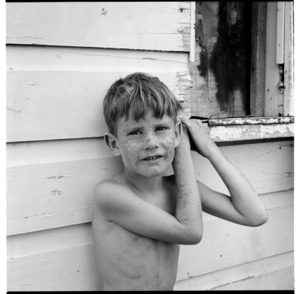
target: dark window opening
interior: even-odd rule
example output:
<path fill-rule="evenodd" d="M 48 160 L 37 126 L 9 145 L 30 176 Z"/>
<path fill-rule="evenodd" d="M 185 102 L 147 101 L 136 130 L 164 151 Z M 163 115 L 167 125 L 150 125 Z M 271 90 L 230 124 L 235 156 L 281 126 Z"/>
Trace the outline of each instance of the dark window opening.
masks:
<path fill-rule="evenodd" d="M 206 117 L 240 117 L 250 115 L 251 57 L 251 51 L 252 45 L 251 43 L 252 3 L 246 2 L 196 2 L 196 23 L 195 27 L 196 43 L 196 62 L 191 65 L 191 72 L 194 83 L 194 88 L 192 91 L 192 97 L 191 114 Z"/>

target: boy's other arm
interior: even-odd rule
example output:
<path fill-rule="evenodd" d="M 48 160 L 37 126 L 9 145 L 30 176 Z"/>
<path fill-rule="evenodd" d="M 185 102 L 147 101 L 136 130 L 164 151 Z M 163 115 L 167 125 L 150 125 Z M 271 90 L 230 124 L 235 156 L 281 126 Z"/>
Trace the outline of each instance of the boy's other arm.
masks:
<path fill-rule="evenodd" d="M 224 219 L 243 225 L 250 226 L 258 226 L 263 224 L 267 221 L 268 217 L 265 207 L 249 182 L 241 172 L 227 159 L 216 145 L 210 138 L 201 121 L 193 121 L 186 118 L 182 118 L 183 123 L 186 125 L 200 154 L 210 160 L 210 161 L 220 176 L 227 187 L 231 197 L 214 191 L 198 181 L 198 186 L 201 194 L 201 198 L 203 207 L 203 211 Z"/>

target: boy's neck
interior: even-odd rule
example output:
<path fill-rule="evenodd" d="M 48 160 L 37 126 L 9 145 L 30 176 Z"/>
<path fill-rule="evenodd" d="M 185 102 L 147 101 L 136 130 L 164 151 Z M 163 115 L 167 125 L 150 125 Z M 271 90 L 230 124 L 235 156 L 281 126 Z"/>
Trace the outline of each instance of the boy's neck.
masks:
<path fill-rule="evenodd" d="M 131 175 L 128 171 L 127 173 L 126 170 L 123 172 L 123 176 L 126 183 L 134 190 L 139 194 L 142 195 L 154 196 L 158 193 L 157 192 L 161 190 L 162 186 L 163 179 L 163 175 L 158 176 L 154 177 L 146 177 L 134 175 Z"/>

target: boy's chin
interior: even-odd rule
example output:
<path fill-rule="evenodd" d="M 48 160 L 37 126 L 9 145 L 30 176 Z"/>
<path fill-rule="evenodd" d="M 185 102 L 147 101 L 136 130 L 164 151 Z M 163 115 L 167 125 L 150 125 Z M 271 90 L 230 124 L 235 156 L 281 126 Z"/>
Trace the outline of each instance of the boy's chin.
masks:
<path fill-rule="evenodd" d="M 140 175 L 144 176 L 145 177 L 150 178 L 154 177 L 163 176 L 165 171 L 166 170 L 159 169 L 161 170 L 149 170 L 145 172 L 140 173 Z"/>
<path fill-rule="evenodd" d="M 155 172 L 151 173 L 144 176 L 150 178 L 157 177 L 161 177 L 159 176 L 163 177 L 164 176 L 164 172 Z"/>
<path fill-rule="evenodd" d="M 148 178 L 159 177 L 159 176 L 163 177 L 166 171 L 166 168 L 151 168 L 147 170 L 142 170 L 136 171 L 136 173 L 143 177 Z"/>

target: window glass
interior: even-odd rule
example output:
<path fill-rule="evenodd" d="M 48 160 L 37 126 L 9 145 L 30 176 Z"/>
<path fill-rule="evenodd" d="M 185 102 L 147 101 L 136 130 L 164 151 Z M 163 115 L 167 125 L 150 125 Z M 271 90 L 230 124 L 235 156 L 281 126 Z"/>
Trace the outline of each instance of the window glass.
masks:
<path fill-rule="evenodd" d="M 196 20 L 195 27 L 196 47 L 195 62 L 191 63 L 190 67 L 194 85 L 192 92 L 191 111 L 191 115 L 219 118 L 226 117 L 238 117 L 250 115 L 250 85 L 251 43 L 251 3 L 241 2 L 196 2 Z"/>

